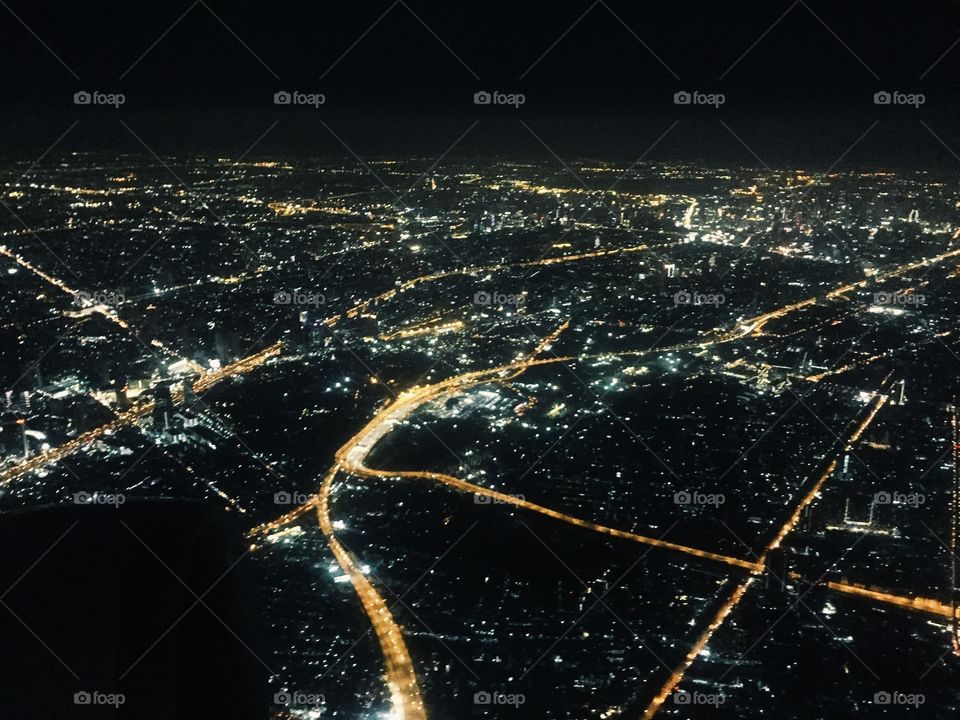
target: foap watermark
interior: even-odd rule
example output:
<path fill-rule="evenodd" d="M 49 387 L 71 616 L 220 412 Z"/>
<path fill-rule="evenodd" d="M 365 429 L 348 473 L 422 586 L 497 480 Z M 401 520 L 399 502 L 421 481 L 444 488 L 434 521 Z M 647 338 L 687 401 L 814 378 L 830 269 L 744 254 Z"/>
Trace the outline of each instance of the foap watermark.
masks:
<path fill-rule="evenodd" d="M 525 95 L 521 93 L 505 93 L 498 91 L 488 91 L 482 90 L 474 93 L 473 100 L 475 105 L 504 105 L 513 106 L 516 110 L 525 103 Z"/>
<path fill-rule="evenodd" d="M 274 494 L 274 503 L 278 505 L 301 505 L 307 503 L 311 497 L 301 492 L 294 492 L 280 491 Z"/>
<path fill-rule="evenodd" d="M 298 91 L 288 91 L 282 90 L 274 93 L 273 98 L 274 105 L 284 105 L 309 106 L 318 109 L 321 105 L 325 104 L 325 95 L 322 93 L 306 93 Z"/>
<path fill-rule="evenodd" d="M 925 306 L 927 302 L 926 296 L 922 294 L 903 292 L 892 292 L 882 291 L 874 293 L 874 303 L 880 305 L 889 305 L 900 306 L 904 305 L 913 306 Z"/>
<path fill-rule="evenodd" d="M 725 295 L 721 293 L 703 293 L 683 290 L 676 292 L 673 296 L 674 305 L 696 305 L 694 306 L 709 305 L 718 306 L 725 303 Z"/>
<path fill-rule="evenodd" d="M 94 690 L 92 691 L 78 691 L 73 696 L 74 705 L 107 706 L 117 709 L 126 702 L 124 693 L 108 693 Z"/>
<path fill-rule="evenodd" d="M 895 705 L 919 707 L 925 703 L 925 695 L 920 693 L 906 693 L 895 691 L 890 692 L 886 691 L 881 691 L 874 694 L 873 699 L 873 703 L 877 705 Z"/>
<path fill-rule="evenodd" d="M 81 90 L 74 93 L 73 98 L 74 105 L 86 105 L 111 106 L 116 109 L 127 101 L 123 93 L 106 93 L 94 90 L 94 91 Z"/>
<path fill-rule="evenodd" d="M 118 291 L 104 290 L 95 292 L 77 291 L 74 295 L 74 305 L 81 307 L 105 306 L 116 307 L 124 303 L 126 299 L 124 293 Z"/>
<path fill-rule="evenodd" d="M 924 504 L 926 500 L 925 495 L 918 493 L 908 493 L 881 491 L 874 494 L 873 502 L 878 505 L 904 505 L 915 508 Z"/>
<path fill-rule="evenodd" d="M 725 503 L 725 495 L 721 493 L 705 493 L 697 491 L 679 491 L 673 494 L 673 500 L 676 505 L 704 505 L 717 507 Z"/>
<path fill-rule="evenodd" d="M 473 300 L 474 304 L 484 306 L 500 306 L 511 305 L 516 306 L 523 305 L 526 301 L 526 297 L 524 293 L 505 293 L 496 291 L 490 292 L 484 291 L 480 291 L 474 294 Z"/>
<path fill-rule="evenodd" d="M 875 93 L 873 97 L 875 105 L 891 105 L 910 106 L 917 108 L 925 103 L 926 99 L 924 93 L 906 93 L 898 91 L 890 91 L 882 90 Z"/>
<path fill-rule="evenodd" d="M 505 497 L 499 496 L 492 496 L 482 493 L 474 493 L 474 504 L 482 505 L 495 504 L 512 504 Z M 525 496 L 522 494 L 512 494 L 505 496 L 518 501 L 525 501 Z"/>
<path fill-rule="evenodd" d="M 706 93 L 699 91 L 690 91 L 682 90 L 674 93 L 673 99 L 674 105 L 698 105 L 711 106 L 717 109 L 726 102 L 724 93 Z"/>
<path fill-rule="evenodd" d="M 726 699 L 725 695 L 721 693 L 690 692 L 683 690 L 677 690 L 673 695 L 673 702 L 677 705 L 695 705 L 712 706 L 716 707 L 723 704 Z"/>
<path fill-rule="evenodd" d="M 326 299 L 324 294 L 320 293 L 309 293 L 296 290 L 291 291 L 281 290 L 274 293 L 273 299 L 273 303 L 279 305 L 308 305 L 318 307 L 326 304 Z"/>
<path fill-rule="evenodd" d="M 125 494 L 119 493 L 106 493 L 81 491 L 73 494 L 73 503 L 79 505 L 90 505 L 111 506 L 118 508 L 126 502 Z"/>
<path fill-rule="evenodd" d="M 314 708 L 321 705 L 325 705 L 325 695 L 317 693 L 309 693 L 296 690 L 292 691 L 288 690 L 280 690 L 273 695 L 273 705 L 290 708 L 297 707 L 303 708 L 310 707 Z"/>
<path fill-rule="evenodd" d="M 516 708 L 524 704 L 526 700 L 525 695 L 520 693 L 507 693 L 495 691 L 479 691 L 473 695 L 473 701 L 475 705 L 512 706 Z"/>

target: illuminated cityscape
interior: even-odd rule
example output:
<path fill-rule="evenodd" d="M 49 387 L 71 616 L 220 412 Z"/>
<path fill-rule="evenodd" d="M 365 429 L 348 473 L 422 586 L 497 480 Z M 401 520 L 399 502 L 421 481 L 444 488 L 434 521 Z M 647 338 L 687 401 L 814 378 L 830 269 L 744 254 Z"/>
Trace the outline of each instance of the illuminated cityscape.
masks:
<path fill-rule="evenodd" d="M 0 637 L 0 720 L 515 720 L 954 719 L 960 712 L 960 111 L 960 4 L 891 2 L 863 8 L 818 0 L 730 3 L 490 3 L 462 6 L 418 0 L 262 5 L 218 1 L 106 6 L 9 0 L 0 9 L 0 283 Z"/>
<path fill-rule="evenodd" d="M 325 700 L 301 715 L 481 716 L 534 710 L 545 717 L 692 716 L 740 712 L 760 702 L 791 717 L 803 705 L 792 683 L 825 671 L 845 678 L 820 690 L 834 702 L 874 711 L 876 693 L 912 692 L 952 709 L 954 626 L 948 550 L 955 542 L 955 406 L 941 381 L 956 361 L 955 307 L 960 261 L 956 204 L 943 181 L 925 173 L 754 171 L 667 164 L 577 166 L 575 176 L 545 164 L 464 162 L 426 173 L 420 160 L 376 161 L 368 170 L 335 164 L 184 159 L 169 167 L 78 154 L 30 181 L 6 185 L 6 200 L 30 227 L 7 230 L 1 251 L 9 294 L 3 430 L 2 504 L 7 509 L 99 497 L 195 497 L 244 518 L 254 556 L 267 574 L 264 601 L 272 629 L 276 687 Z M 375 178 L 412 190 L 399 202 Z M 877 623 L 891 639 L 874 643 Z"/>

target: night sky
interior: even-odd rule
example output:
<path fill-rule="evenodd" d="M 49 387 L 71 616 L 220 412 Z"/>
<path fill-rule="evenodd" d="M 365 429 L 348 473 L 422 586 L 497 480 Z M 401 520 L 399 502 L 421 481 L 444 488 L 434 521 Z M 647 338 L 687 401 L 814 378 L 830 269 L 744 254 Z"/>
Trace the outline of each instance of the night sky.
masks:
<path fill-rule="evenodd" d="M 238 2 L 52 3 L 5 0 L 0 10 L 1 153 L 29 158 L 41 152 L 77 121 L 57 149 L 144 152 L 143 143 L 160 153 L 216 152 L 232 156 L 320 155 L 361 155 L 444 154 L 516 158 L 587 157 L 725 162 L 747 165 L 832 164 L 960 167 L 960 130 L 955 122 L 960 103 L 960 3 L 939 0 L 887 3 L 837 3 L 818 0 L 721 3 L 547 2 L 428 3 L 417 0 L 351 3 Z M 126 101 L 120 109 L 74 105 L 77 90 L 124 93 Z M 325 95 L 321 108 L 275 106 L 272 95 L 280 89 Z M 480 89 L 525 95 L 523 107 L 475 106 L 472 97 Z M 675 106 L 673 93 L 684 90 L 725 95 L 721 108 Z M 877 106 L 872 96 L 882 90 L 924 94 L 923 106 Z"/>

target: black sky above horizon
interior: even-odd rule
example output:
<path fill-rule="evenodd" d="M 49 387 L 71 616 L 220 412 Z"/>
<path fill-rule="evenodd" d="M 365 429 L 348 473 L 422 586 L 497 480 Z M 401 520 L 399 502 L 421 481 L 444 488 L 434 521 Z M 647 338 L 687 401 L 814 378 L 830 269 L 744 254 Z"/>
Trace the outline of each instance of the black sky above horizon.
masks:
<path fill-rule="evenodd" d="M 170 154 L 209 151 L 255 157 L 277 154 L 340 155 L 453 154 L 557 158 L 586 156 L 664 159 L 702 159 L 748 165 L 833 164 L 960 167 L 960 127 L 960 4 L 941 0 L 877 3 L 838 3 L 821 0 L 643 3 L 622 1 L 441 3 L 401 0 L 355 3 L 231 3 L 220 0 L 135 3 L 36 3 L 8 0 L 0 12 L 0 131 L 0 154 L 11 156 L 42 152 L 70 127 L 58 148 Z M 127 101 L 118 109 L 74 105 L 77 90 L 123 93 Z M 274 105 L 277 90 L 323 93 L 326 103 L 317 109 Z M 521 108 L 474 105 L 473 94 L 481 89 L 524 94 Z M 673 96 L 679 90 L 724 94 L 721 108 L 674 105 Z M 922 107 L 875 105 L 873 93 L 882 90 L 924 94 Z"/>

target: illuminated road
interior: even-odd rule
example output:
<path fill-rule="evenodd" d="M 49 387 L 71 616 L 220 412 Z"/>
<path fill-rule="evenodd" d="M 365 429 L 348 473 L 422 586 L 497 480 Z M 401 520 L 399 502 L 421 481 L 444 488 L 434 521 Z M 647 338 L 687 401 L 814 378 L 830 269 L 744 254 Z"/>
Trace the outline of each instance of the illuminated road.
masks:
<path fill-rule="evenodd" d="M 136 404 L 130 409 L 118 414 L 114 420 L 85 433 L 59 446 L 39 454 L 17 465 L 0 472 L 0 488 L 28 472 L 41 468 L 49 463 L 59 461 L 100 438 L 136 421 L 150 413 L 155 405 L 151 401 Z M 201 393 L 224 378 L 249 372 L 280 351 L 282 343 L 278 342 L 262 351 L 236 361 L 216 370 L 208 370 L 190 359 L 180 358 L 173 350 L 157 339 L 150 339 L 149 344 L 186 363 L 200 377 L 193 385 L 195 392 Z M 104 304 L 83 299 L 83 294 L 69 286 L 66 282 L 47 273 L 15 253 L 5 245 L 0 245 L 0 254 L 9 258 L 50 285 L 81 302 L 83 310 L 99 314 L 139 339 L 133 328 L 116 314 L 115 310 Z M 182 399 L 182 389 L 176 386 L 171 394 L 175 403 Z"/>
<path fill-rule="evenodd" d="M 336 453 L 336 461 L 340 468 L 359 477 L 421 479 L 441 483 L 464 492 L 487 497 L 500 503 L 526 509 L 580 527 L 623 539 L 695 556 L 700 558 L 750 570 L 758 569 L 757 564 L 736 558 L 669 542 L 606 526 L 576 517 L 442 473 L 423 471 L 404 471 L 373 469 L 366 466 L 365 460 L 375 445 L 400 422 L 428 402 L 439 400 L 465 390 L 464 386 L 442 388 L 445 382 L 432 386 L 426 386 L 415 393 L 402 396 L 376 416 L 373 420 Z M 496 379 L 496 377 L 470 380 L 469 385 L 474 385 Z"/>
<path fill-rule="evenodd" d="M 951 606 L 930 598 L 918 597 L 908 597 L 880 590 L 863 587 L 854 584 L 829 581 L 823 585 L 831 590 L 868 599 L 878 603 L 890 605 L 911 611 L 926 613 L 952 618 L 953 612 Z"/>
<path fill-rule="evenodd" d="M 0 487 L 4 486 L 26 473 L 39 469 L 48 464 L 62 460 L 73 453 L 85 448 L 103 436 L 108 435 L 149 415 L 155 406 L 152 400 L 136 404 L 128 410 L 119 413 L 115 419 L 54 448 L 38 454 L 14 466 L 0 472 Z M 205 372 L 193 385 L 194 391 L 200 393 L 226 378 L 245 374 L 257 368 L 267 360 L 279 354 L 283 344 L 279 342 L 255 354 L 229 364 L 217 370 Z M 170 393 L 175 404 L 182 400 L 182 388 L 176 387 Z"/>
<path fill-rule="evenodd" d="M 434 323 L 436 324 L 425 323 L 401 329 L 389 334 L 381 335 L 379 339 L 385 342 L 390 342 L 399 339 L 408 339 L 416 337 L 435 336 L 458 331 L 463 329 L 466 325 L 461 321 L 452 321 L 444 323 Z"/>
<path fill-rule="evenodd" d="M 282 517 L 251 530 L 250 535 L 270 532 L 295 519 L 312 507 L 326 514 L 334 474 L 341 469 L 361 477 L 412 478 L 440 482 L 465 492 L 471 492 L 590 530 L 748 570 L 751 574 L 738 584 L 646 710 L 644 719 L 653 717 L 696 659 L 765 568 L 767 557 L 795 527 L 806 507 L 815 500 L 820 490 L 835 470 L 837 461 L 832 460 L 755 562 L 748 561 L 659 540 L 601 525 L 470 483 L 447 474 L 419 471 L 393 471 L 367 468 L 364 461 L 374 446 L 399 423 L 428 402 L 445 398 L 484 382 L 508 382 L 532 366 L 622 356 L 639 356 L 691 349 L 701 349 L 761 333 L 766 324 L 803 308 L 815 305 L 820 297 L 811 297 L 742 321 L 732 329 L 716 329 L 699 341 L 657 349 L 546 358 L 535 357 L 556 338 L 548 338 L 526 359 L 484 370 L 468 372 L 431 385 L 414 387 L 400 394 L 337 452 L 336 463 L 326 477 L 319 495 Z M 417 707 L 422 713 L 422 701 L 408 653 L 402 639 L 393 635 L 394 621 L 374 597 L 382 600 L 366 579 L 344 563 L 350 560 L 334 536 L 329 526 L 325 531 L 340 565 L 350 576 L 372 623 L 383 625 L 377 631 L 384 653 L 395 713 Z M 927 611 L 937 604 L 931 600 L 911 600 L 897 595 L 865 591 L 850 585 L 837 584 L 836 590 L 851 593 L 908 609 Z M 852 446 L 872 422 L 887 400 L 886 395 L 878 394 L 867 415 L 843 444 L 843 451 Z M 959 255 L 959 248 L 925 260 L 898 267 L 880 274 L 878 278 L 888 278 Z M 849 300 L 847 292 L 867 284 L 862 282 L 842 286 L 825 294 L 824 299 Z M 355 306 L 344 315 L 352 317 L 376 301 L 393 297 L 397 291 L 392 290 Z M 401 290 L 422 282 L 471 271 L 465 269 L 420 277 L 403 284 Z M 417 688 L 415 694 L 396 696 L 397 687 Z M 328 324 L 333 326 L 343 315 L 328 319 Z M 391 677 L 391 667 L 396 668 L 397 677 Z M 889 386 L 890 375 L 881 387 Z"/>
<path fill-rule="evenodd" d="M 0 245 L 0 255 L 4 255 L 52 286 L 69 295 L 82 306 L 83 310 L 97 313 L 126 331 L 133 332 L 129 324 L 118 316 L 114 309 L 103 303 L 95 303 L 90 299 L 85 300 L 83 293 L 72 288 L 63 281 L 46 273 L 15 253 L 4 245 Z M 157 339 L 150 339 L 149 344 L 165 352 L 172 357 L 181 359 L 176 352 Z M 184 360 L 197 372 L 202 372 L 203 368 L 189 359 Z"/>
<path fill-rule="evenodd" d="M 425 720 L 426 715 L 415 670 L 401 631 L 384 600 L 367 578 L 360 570 L 351 553 L 347 551 L 335 536 L 329 511 L 329 502 L 333 480 L 339 469 L 335 464 L 324 477 L 315 505 L 319 524 L 338 563 L 350 580 L 368 618 L 376 634 L 384 656 L 386 678 L 391 697 L 392 713 L 390 717 L 399 720 Z"/>
<path fill-rule="evenodd" d="M 441 473 L 414 471 L 396 471 L 372 469 L 365 465 L 365 460 L 377 443 L 401 422 L 427 403 L 453 396 L 481 383 L 512 380 L 531 366 L 562 362 L 571 358 L 537 358 L 539 354 L 549 347 L 570 324 L 564 323 L 541 341 L 525 359 L 492 368 L 470 372 L 429 385 L 414 387 L 398 395 L 337 451 L 335 464 L 325 475 L 318 493 L 314 498 L 280 518 L 252 529 L 248 535 L 254 536 L 271 532 L 302 515 L 307 509 L 316 508 L 321 527 L 339 565 L 350 578 L 368 618 L 375 629 L 384 657 L 387 681 L 391 694 L 393 715 L 405 718 L 426 718 L 415 671 L 401 632 L 381 596 L 358 568 L 351 555 L 336 538 L 329 513 L 329 505 L 335 475 L 342 470 L 359 477 L 411 478 L 439 482 L 462 491 L 484 496 L 596 532 L 753 571 L 759 571 L 759 564 L 597 524 Z"/>
<path fill-rule="evenodd" d="M 674 246 L 678 243 L 648 244 L 609 249 L 602 249 L 581 253 L 541 258 L 530 261 L 520 261 L 513 263 L 472 266 L 427 274 L 406 280 L 397 287 L 358 302 L 347 310 L 329 317 L 324 322 L 331 327 L 345 318 L 354 318 L 366 311 L 371 305 L 390 300 L 398 294 L 422 284 L 454 276 L 499 272 L 506 270 L 562 264 L 604 257 L 609 257 L 640 252 L 655 248 L 661 249 Z"/>
<path fill-rule="evenodd" d="M 709 551 L 677 544 L 606 526 L 576 517 L 442 473 L 419 471 L 404 471 L 373 469 L 366 466 L 365 460 L 376 444 L 399 424 L 427 403 L 451 397 L 479 384 L 495 381 L 502 382 L 515 378 L 531 367 L 573 360 L 569 357 L 537 358 L 539 354 L 550 345 L 569 324 L 565 323 L 541 341 L 531 354 L 524 359 L 492 368 L 465 373 L 430 385 L 417 386 L 399 394 L 336 452 L 336 466 L 359 477 L 375 477 L 421 479 L 442 483 L 465 492 L 487 497 L 501 503 L 523 508 L 571 524 L 615 537 L 674 551 L 749 570 L 756 570 L 759 566 L 755 563 Z M 252 536 L 278 529 L 317 504 L 318 498 L 314 498 L 280 518 L 250 530 Z M 325 500 L 321 492 L 319 502 Z"/>
<path fill-rule="evenodd" d="M 957 559 L 958 533 L 960 533 L 960 490 L 960 422 L 957 417 L 958 413 L 957 403 L 960 399 L 956 397 L 951 408 L 952 473 L 952 489 L 949 506 L 951 529 L 950 533 L 949 560 L 949 570 L 951 597 L 951 617 L 952 643 L 954 653 L 960 655 L 960 631 L 958 619 L 958 608 L 957 569 Z"/>
<path fill-rule="evenodd" d="M 299 515 L 308 507 L 316 507 L 319 524 L 339 565 L 348 576 L 379 641 L 384 659 L 386 681 L 391 695 L 392 717 L 404 720 L 426 720 L 426 714 L 414 666 L 400 629 L 382 597 L 362 572 L 353 558 L 336 537 L 330 515 L 329 507 L 334 479 L 344 462 L 348 463 L 345 469 L 357 475 L 363 460 L 375 444 L 401 420 L 430 400 L 449 392 L 459 383 L 472 385 L 494 376 L 503 371 L 499 368 L 474 373 L 420 388 L 415 388 L 400 395 L 337 452 L 337 462 L 325 475 L 317 496 L 277 521 L 257 528 L 254 532 L 266 532 Z M 566 323 L 537 346 L 537 353 L 567 327 Z"/>
<path fill-rule="evenodd" d="M 861 422 L 857 424 L 845 442 L 840 444 L 839 450 L 823 472 L 807 493 L 800 500 L 787 520 L 767 545 L 757 561 L 758 568 L 738 585 L 729 598 L 721 606 L 714 617 L 647 708 L 643 716 L 643 720 L 648 720 L 656 715 L 663 704 L 684 678 L 686 672 L 703 650 L 734 608 L 738 605 L 750 587 L 758 578 L 765 567 L 769 553 L 779 547 L 785 537 L 795 528 L 801 517 L 803 511 L 817 496 L 825 483 L 833 474 L 837 465 L 837 457 L 850 450 L 889 399 L 885 394 L 878 394 Z M 892 381 L 892 374 L 885 377 L 880 390 L 887 388 Z"/>

